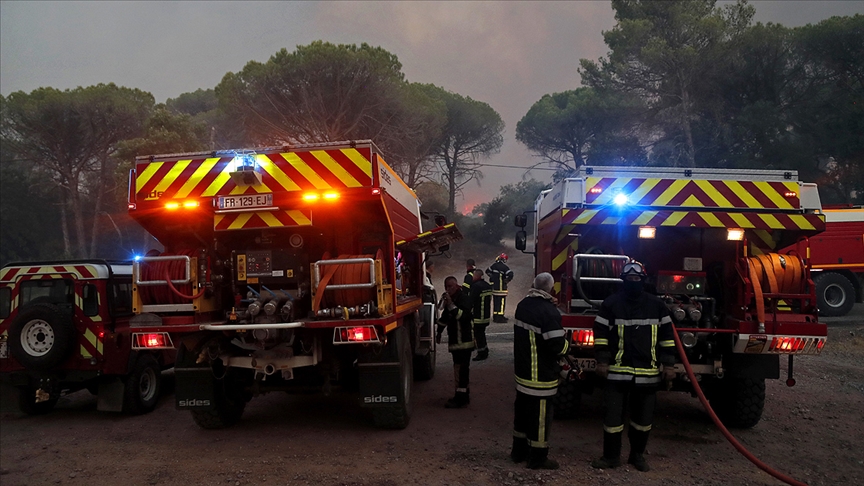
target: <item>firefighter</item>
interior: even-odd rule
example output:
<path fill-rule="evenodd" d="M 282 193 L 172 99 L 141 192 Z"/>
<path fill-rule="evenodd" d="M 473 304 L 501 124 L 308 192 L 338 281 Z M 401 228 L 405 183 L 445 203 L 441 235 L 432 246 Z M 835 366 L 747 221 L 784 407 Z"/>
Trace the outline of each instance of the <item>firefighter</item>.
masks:
<path fill-rule="evenodd" d="M 474 259 L 468 259 L 466 262 L 466 274 L 463 281 L 463 286 L 466 291 L 470 291 L 471 286 L 474 280 L 473 273 L 476 268 Z"/>
<path fill-rule="evenodd" d="M 628 462 L 641 472 L 650 469 L 643 455 L 646 448 L 656 401 L 656 391 L 661 381 L 674 379 L 674 341 L 670 313 L 662 300 L 642 290 L 646 275 L 644 267 L 640 262 L 632 261 L 624 265 L 620 276 L 623 281 L 621 290 L 603 301 L 593 327 L 597 376 L 607 379 L 604 390 L 604 416 L 603 455 L 590 464 L 595 468 L 614 468 L 620 465 L 625 406 L 629 398 L 630 418 L 628 436 L 630 447 Z M 663 363 L 663 373 L 658 366 Z"/>
<path fill-rule="evenodd" d="M 443 331 L 446 327 L 448 334 L 448 349 L 453 357 L 454 365 L 454 374 L 456 389 L 454 397 L 448 400 L 445 405 L 446 408 L 464 408 L 470 403 L 469 380 L 469 369 L 472 351 L 475 347 L 472 322 L 471 303 L 468 292 L 464 291 L 454 276 L 450 276 L 445 279 L 445 290 L 439 303 L 442 313 L 438 326 L 436 342 L 440 344 Z"/>
<path fill-rule="evenodd" d="M 560 370 L 559 361 L 566 353 L 569 347 L 561 322 L 561 315 L 556 306 L 556 301 L 550 293 L 555 282 L 551 274 L 543 272 L 535 277 L 533 285 L 528 294 L 517 306 L 514 317 L 514 361 L 516 388 L 516 399 L 514 407 L 514 426 L 511 459 L 516 463 L 528 460 L 527 467 L 533 469 L 558 469 L 558 463 L 548 458 L 548 440 L 551 424 L 552 409 L 550 405 L 551 398 L 556 394 Z"/>
<path fill-rule="evenodd" d="M 483 271 L 476 268 L 473 272 L 473 282 L 470 289 L 471 300 L 473 305 L 472 310 L 474 331 L 475 335 L 477 350 L 477 356 L 473 358 L 473 361 L 481 361 L 488 358 L 489 352 L 486 336 L 486 330 L 490 322 L 492 298 L 492 286 L 483 279 Z"/>
<path fill-rule="evenodd" d="M 504 316 L 507 291 L 507 285 L 513 278 L 513 271 L 505 264 L 508 258 L 505 253 L 501 253 L 493 264 L 485 272 L 489 276 L 493 289 L 493 321 L 497 323 L 505 323 L 509 320 Z"/>

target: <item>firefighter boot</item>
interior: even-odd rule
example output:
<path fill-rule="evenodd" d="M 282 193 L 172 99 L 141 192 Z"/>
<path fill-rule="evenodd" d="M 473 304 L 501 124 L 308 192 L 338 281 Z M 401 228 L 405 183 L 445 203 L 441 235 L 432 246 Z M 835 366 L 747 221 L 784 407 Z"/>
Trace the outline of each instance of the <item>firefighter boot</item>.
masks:
<path fill-rule="evenodd" d="M 604 431 L 604 439 L 603 456 L 591 462 L 591 466 L 598 469 L 611 469 L 620 466 L 621 462 L 620 458 L 622 437 L 620 432 L 616 433 L 611 433 Z"/>
<path fill-rule="evenodd" d="M 524 437 L 513 437 L 513 443 L 510 455 L 511 458 L 514 463 L 519 463 L 524 462 L 528 459 L 529 455 L 529 445 L 527 439 Z"/>
<path fill-rule="evenodd" d="M 472 359 L 472 361 L 480 361 L 485 360 L 488 358 L 489 354 L 489 348 L 485 348 L 477 351 L 477 356 Z"/>
<path fill-rule="evenodd" d="M 557 461 L 548 458 L 548 448 L 544 448 L 530 447 L 528 457 L 527 469 L 544 469 L 551 470 L 558 469 L 559 465 Z"/>
<path fill-rule="evenodd" d="M 467 391 L 457 391 L 454 397 L 448 400 L 445 404 L 445 408 L 451 409 L 454 408 L 465 408 L 470 403 L 470 399 Z"/>
<path fill-rule="evenodd" d="M 628 436 L 630 444 L 630 452 L 628 460 L 628 463 L 634 466 L 639 471 L 645 472 L 651 470 L 643 455 L 647 445 L 649 432 L 637 430 L 631 425 L 628 431 Z"/>

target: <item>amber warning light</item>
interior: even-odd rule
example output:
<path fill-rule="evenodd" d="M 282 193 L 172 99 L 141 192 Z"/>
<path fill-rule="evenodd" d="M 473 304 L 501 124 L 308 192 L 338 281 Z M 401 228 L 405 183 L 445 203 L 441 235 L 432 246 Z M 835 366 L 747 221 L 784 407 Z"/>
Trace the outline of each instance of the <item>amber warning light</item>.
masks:
<path fill-rule="evenodd" d="M 353 327 L 340 327 L 335 329 L 334 336 L 334 344 L 361 343 L 380 342 L 376 329 L 372 326 L 355 326 Z"/>

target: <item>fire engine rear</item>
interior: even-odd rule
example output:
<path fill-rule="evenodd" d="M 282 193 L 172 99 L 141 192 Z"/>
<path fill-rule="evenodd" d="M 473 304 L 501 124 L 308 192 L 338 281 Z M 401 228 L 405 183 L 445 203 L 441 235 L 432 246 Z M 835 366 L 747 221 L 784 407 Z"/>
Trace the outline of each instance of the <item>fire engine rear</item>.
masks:
<path fill-rule="evenodd" d="M 424 259 L 462 237 L 454 225 L 439 221 L 435 229 L 422 233 L 418 198 L 387 164 L 370 140 L 138 158 L 130 182 L 129 214 L 165 246 L 164 252 L 150 252 L 134 263 L 133 324 L 188 333 L 178 344 L 176 407 L 190 411 L 196 423 L 203 428 L 219 428 L 238 422 L 249 399 L 271 391 L 330 391 L 336 386 L 360 392 L 360 405 L 370 408 L 376 425 L 387 428 L 404 428 L 410 419 L 412 380 L 431 378 L 435 367 L 434 302 L 423 302 Z"/>
<path fill-rule="evenodd" d="M 792 372 L 793 355 L 818 354 L 825 343 L 828 328 L 817 320 L 815 288 L 810 276 L 808 237 L 825 229 L 816 185 L 799 182 L 794 171 L 613 167 L 583 167 L 572 177 L 543 192 L 535 202 L 534 235 L 535 272 L 550 272 L 556 279 L 555 289 L 563 316 L 563 324 L 570 334 L 576 370 L 561 384 L 555 405 L 559 415 L 573 415 L 582 392 L 590 392 L 595 384 L 592 325 L 600 303 L 617 289 L 621 266 L 632 259 L 643 263 L 649 275 L 646 289 L 666 301 L 687 355 L 714 408 L 727 424 L 749 428 L 760 421 L 765 399 L 765 380 L 780 378 L 780 356 L 788 356 L 789 385 L 793 385 Z M 693 392 L 680 363 L 674 388 Z M 527 234 L 524 230 L 517 233 L 517 248 L 525 251 Z M 527 213 L 516 217 L 516 226 L 527 226 Z M 772 249 L 788 247 L 782 254 Z"/>

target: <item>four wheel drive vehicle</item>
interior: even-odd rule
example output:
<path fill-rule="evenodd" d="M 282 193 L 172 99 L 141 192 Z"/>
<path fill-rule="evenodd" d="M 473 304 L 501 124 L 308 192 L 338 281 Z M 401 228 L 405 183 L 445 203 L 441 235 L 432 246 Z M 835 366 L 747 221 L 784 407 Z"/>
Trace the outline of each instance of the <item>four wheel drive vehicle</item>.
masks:
<path fill-rule="evenodd" d="M 194 421 L 202 428 L 221 428 L 239 422 L 248 400 L 271 391 L 329 393 L 337 387 L 359 392 L 359 405 L 370 409 L 376 426 L 404 429 L 412 415 L 412 381 L 430 379 L 435 370 L 434 297 L 424 297 L 425 254 L 438 252 L 462 237 L 455 225 L 436 219 L 437 228 L 423 233 L 418 198 L 384 160 L 376 146 L 369 140 L 237 150 L 138 157 L 130 178 L 129 215 L 164 245 L 165 251 L 141 257 L 134 263 L 133 309 L 136 323 L 188 334 L 178 341 L 175 396 L 178 409 L 190 411 Z"/>
<path fill-rule="evenodd" d="M 817 319 L 816 286 L 811 278 L 808 239 L 812 242 L 826 227 L 816 185 L 800 182 L 795 171 L 618 167 L 581 167 L 576 174 L 540 194 L 535 204 L 534 237 L 535 272 L 550 272 L 556 280 L 554 289 L 562 315 L 562 323 L 572 339 L 571 354 L 578 368 L 569 376 L 582 378 L 562 383 L 553 402 L 558 417 L 575 414 L 581 393 L 590 393 L 596 383 L 593 326 L 600 302 L 616 291 L 622 266 L 632 259 L 643 263 L 648 275 L 646 289 L 665 301 L 694 372 L 717 414 L 729 425 L 752 428 L 761 419 L 765 398 L 765 380 L 780 378 L 780 358 L 786 356 L 789 360 L 787 384 L 792 385 L 793 356 L 819 354 L 827 339 L 827 326 Z M 694 392 L 681 363 L 677 363 L 674 390 Z M 528 234 L 524 230 L 517 232 L 516 247 L 524 251 Z M 527 213 L 516 217 L 516 226 L 527 227 Z"/>
<path fill-rule="evenodd" d="M 160 395 L 162 370 L 173 365 L 176 352 L 167 333 L 150 332 L 137 334 L 130 324 L 132 316 L 132 262 L 110 262 L 103 260 L 12 263 L 0 270 L 0 395 L 3 410 L 19 410 L 29 414 L 50 412 L 62 394 L 86 388 L 97 395 L 97 409 L 104 411 L 124 411 L 130 413 L 146 413 L 154 408 Z"/>
<path fill-rule="evenodd" d="M 864 207 L 847 205 L 843 206 L 837 205 L 831 206 L 825 205 L 822 211 L 826 219 L 825 231 L 810 238 L 810 260 L 815 284 L 819 315 L 829 317 L 846 315 L 853 307 L 855 302 L 861 302 L 864 297 Z"/>

